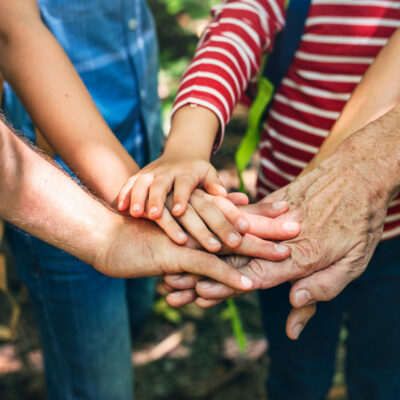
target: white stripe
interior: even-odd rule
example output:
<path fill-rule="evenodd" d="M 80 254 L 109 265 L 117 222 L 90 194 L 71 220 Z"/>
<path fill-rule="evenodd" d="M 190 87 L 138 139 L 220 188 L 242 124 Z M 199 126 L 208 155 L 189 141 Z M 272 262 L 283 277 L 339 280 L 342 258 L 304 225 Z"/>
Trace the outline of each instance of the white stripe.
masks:
<path fill-rule="evenodd" d="M 221 93 L 214 89 L 206 86 L 198 85 L 192 85 L 180 91 L 179 91 L 177 96 L 175 100 L 177 100 L 182 96 L 187 93 L 191 91 L 198 91 L 208 93 L 216 97 L 223 105 L 227 114 L 228 118 L 230 117 L 230 109 L 228 104 L 226 100 L 221 94 Z"/>
<path fill-rule="evenodd" d="M 313 4 L 316 5 L 318 4 L 323 5 L 332 5 L 336 6 L 339 5 L 356 6 L 354 5 L 360 6 L 364 6 L 381 7 L 386 8 L 399 9 L 400 7 L 399 3 L 394 3 L 393 1 L 373 0 L 357 0 L 357 2 L 351 2 L 350 4 L 349 0 L 313 0 Z"/>
<path fill-rule="evenodd" d="M 271 150 L 274 157 L 287 163 L 293 165 L 302 169 L 308 164 L 305 162 L 292 157 L 287 156 L 287 155 L 276 150 L 272 149 L 272 143 L 267 139 L 260 143 L 260 149 L 267 148 Z"/>
<path fill-rule="evenodd" d="M 181 81 L 181 85 L 190 80 L 198 77 L 203 78 L 208 78 L 214 80 L 219 83 L 220 83 L 226 88 L 229 93 L 231 97 L 232 102 L 233 106 L 236 102 L 236 100 L 235 95 L 231 87 L 227 81 L 219 75 L 214 73 L 198 71 L 185 76 L 185 78 Z"/>
<path fill-rule="evenodd" d="M 323 43 L 339 45 L 342 44 L 367 45 L 365 46 L 383 46 L 388 42 L 388 38 L 365 37 L 349 36 L 322 35 L 312 34 L 306 34 L 302 36 L 302 41 L 314 42 L 315 43 Z"/>
<path fill-rule="evenodd" d="M 294 158 L 288 156 L 278 151 L 274 151 L 273 149 L 273 153 L 274 157 L 280 160 L 297 167 L 303 169 L 308 164 L 304 162 Z"/>
<path fill-rule="evenodd" d="M 218 21 L 222 24 L 226 23 L 229 24 L 237 25 L 238 27 L 242 28 L 244 32 L 248 34 L 253 40 L 258 47 L 260 47 L 261 46 L 260 39 L 255 30 L 248 24 L 247 24 L 240 20 L 233 18 L 222 18 Z"/>
<path fill-rule="evenodd" d="M 278 94 L 273 98 L 279 102 L 290 106 L 294 109 L 312 114 L 318 116 L 326 118 L 335 120 L 339 117 L 340 113 L 326 110 L 319 108 L 300 102 L 288 99 L 287 97 L 280 94 Z"/>
<path fill-rule="evenodd" d="M 392 207 L 396 206 L 400 204 L 400 199 L 395 199 L 397 200 L 393 200 L 389 205 L 389 209 Z"/>
<path fill-rule="evenodd" d="M 173 108 L 171 112 L 171 119 L 176 111 L 183 106 L 191 103 L 200 105 L 205 107 L 208 108 L 215 113 L 218 118 L 220 122 L 221 130 L 221 134 L 223 134 L 225 130 L 225 121 L 219 109 L 212 104 L 206 101 L 204 101 L 194 97 L 188 97 L 180 102 L 176 103 Z"/>
<path fill-rule="evenodd" d="M 328 17 L 316 17 L 308 18 L 306 22 L 306 26 L 310 26 L 318 24 L 328 24 L 341 25 L 364 26 L 370 26 L 374 27 L 377 26 L 396 27 L 400 27 L 400 20 L 393 19 L 379 18 L 373 18 L 363 17 L 359 18 L 349 17 L 344 16 L 338 17 L 326 16 Z"/>
<path fill-rule="evenodd" d="M 227 43 L 234 47 L 238 52 L 242 59 L 246 67 L 246 73 L 247 79 L 245 80 L 249 80 L 251 76 L 251 68 L 250 63 L 247 56 L 246 55 L 245 51 L 239 46 L 235 42 L 235 41 L 227 37 L 222 36 L 218 35 L 214 35 L 213 37 L 213 41 Z"/>
<path fill-rule="evenodd" d="M 275 1 L 276 0 L 269 0 L 269 4 L 281 26 L 283 26 L 285 22 L 279 6 L 278 5 Z"/>
<path fill-rule="evenodd" d="M 264 188 L 265 187 L 258 186 L 257 189 L 257 194 L 265 196 L 267 196 L 272 193 L 272 192 Z"/>
<path fill-rule="evenodd" d="M 301 70 L 296 70 L 297 74 L 306 79 L 332 82 L 347 83 L 359 83 L 363 77 L 360 75 L 351 75 L 339 74 L 319 73 L 311 71 Z"/>
<path fill-rule="evenodd" d="M 388 216 L 387 215 L 384 221 L 386 223 L 390 223 L 395 222 L 399 220 L 400 220 L 400 213 L 396 214 L 395 214 Z"/>
<path fill-rule="evenodd" d="M 290 147 L 296 148 L 296 149 L 311 153 L 312 154 L 316 154 L 318 151 L 318 147 L 301 142 L 298 141 L 292 138 L 286 137 L 279 133 L 274 129 L 267 124 L 264 124 L 263 128 L 266 130 L 270 137 L 272 137 L 278 141 Z"/>
<path fill-rule="evenodd" d="M 265 9 L 257 2 L 246 0 L 242 0 L 244 1 L 234 3 L 230 3 L 223 6 L 221 6 L 225 9 L 241 10 L 245 10 L 254 13 L 258 17 L 264 31 L 268 34 L 269 32 L 269 27 L 267 23 L 268 17 Z"/>
<path fill-rule="evenodd" d="M 223 35 L 231 38 L 232 39 L 236 42 L 236 46 L 241 46 L 242 48 L 245 52 L 255 68 L 259 67 L 256 61 L 254 52 L 252 50 L 242 38 L 235 33 L 230 31 L 225 31 L 224 30 Z"/>
<path fill-rule="evenodd" d="M 400 233 L 400 226 L 399 226 L 383 233 L 382 238 L 383 239 L 388 239 L 392 238 L 396 236 Z"/>
<path fill-rule="evenodd" d="M 305 85 L 301 85 L 290 79 L 284 77 L 282 84 L 292 88 L 296 89 L 305 94 L 313 96 L 320 97 L 328 99 L 346 101 L 350 98 L 351 94 L 349 93 L 337 93 L 325 90 L 319 89 Z"/>
<path fill-rule="evenodd" d="M 270 115 L 273 118 L 279 122 L 287 125 L 296 129 L 301 130 L 307 133 L 313 134 L 324 138 L 328 135 L 329 131 L 312 126 L 299 121 L 290 117 L 285 116 L 274 110 L 271 110 Z"/>
<path fill-rule="evenodd" d="M 264 158 L 261 158 L 261 164 L 268 169 L 274 172 L 280 176 L 290 181 L 294 180 L 295 176 L 292 175 L 285 172 L 281 170 L 269 160 Z"/>
<path fill-rule="evenodd" d="M 300 50 L 296 52 L 295 57 L 302 60 L 319 62 L 334 63 L 340 63 L 345 64 L 349 63 L 364 64 L 370 64 L 374 61 L 374 57 L 362 57 L 340 56 L 331 56 L 318 54 L 311 54 Z"/>
<path fill-rule="evenodd" d="M 268 139 L 265 140 L 261 142 L 260 143 L 259 148 L 261 149 L 265 148 L 270 149 L 272 149 L 272 144 L 270 140 Z"/>
<path fill-rule="evenodd" d="M 258 179 L 265 185 L 270 187 L 275 190 L 281 189 L 280 188 L 280 187 L 273 183 L 265 177 L 261 170 L 260 173 L 258 175 Z"/>
<path fill-rule="evenodd" d="M 215 52 L 222 54 L 229 58 L 234 64 L 237 69 L 239 74 L 242 81 L 242 91 L 247 87 L 247 82 L 239 65 L 237 59 L 230 53 L 224 49 L 214 46 L 206 46 L 197 52 L 195 58 L 200 55 L 208 51 Z M 240 85 L 237 79 L 236 75 L 231 68 L 224 63 L 220 62 L 221 64 L 221 68 L 225 69 L 233 78 L 237 87 L 238 94 L 241 94 Z M 210 60 L 212 59 L 207 59 L 205 60 Z"/>

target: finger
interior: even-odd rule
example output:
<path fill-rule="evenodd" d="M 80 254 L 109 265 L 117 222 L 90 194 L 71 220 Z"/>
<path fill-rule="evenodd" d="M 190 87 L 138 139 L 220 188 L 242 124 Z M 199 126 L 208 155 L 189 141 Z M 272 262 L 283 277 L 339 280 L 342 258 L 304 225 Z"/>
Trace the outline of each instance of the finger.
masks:
<path fill-rule="evenodd" d="M 271 261 L 260 259 L 253 259 L 245 266 L 239 269 L 239 271 L 250 278 L 253 282 L 253 289 L 266 289 L 275 286 L 284 282 L 293 280 L 298 278 L 299 271 L 293 271 L 293 267 L 291 259 L 289 258 L 282 261 Z M 205 280 L 197 283 L 196 286 L 196 290 L 200 297 L 208 299 L 221 299 L 243 294 L 239 291 L 218 282 L 213 282 L 209 280 Z"/>
<path fill-rule="evenodd" d="M 178 218 L 181 225 L 208 251 L 213 252 L 218 252 L 221 248 L 221 243 L 217 239 L 210 231 L 206 225 L 202 220 L 198 214 L 194 211 L 191 205 L 189 205 L 184 215 Z"/>
<path fill-rule="evenodd" d="M 167 208 L 163 208 L 162 217 L 154 221 L 163 229 L 163 230 L 170 238 L 172 240 L 177 244 L 182 245 L 186 243 L 189 237 L 185 233 L 180 226 L 171 215 Z"/>
<path fill-rule="evenodd" d="M 195 303 L 198 307 L 205 308 L 210 308 L 219 304 L 224 300 L 212 300 L 204 299 L 200 297 L 198 297 L 195 299 Z"/>
<path fill-rule="evenodd" d="M 222 301 L 233 296 L 243 294 L 243 292 L 237 291 L 230 287 L 218 282 L 208 279 L 200 281 L 196 284 L 196 292 L 198 296 L 208 300 L 218 300 Z"/>
<path fill-rule="evenodd" d="M 171 293 L 175 291 L 175 289 L 174 288 L 170 286 L 164 281 L 162 284 L 163 286 L 166 291 Z"/>
<path fill-rule="evenodd" d="M 230 193 L 227 195 L 227 199 L 237 206 L 244 206 L 248 205 L 249 201 L 249 199 L 247 195 L 243 193 L 239 192 L 232 192 L 234 193 Z"/>
<path fill-rule="evenodd" d="M 245 217 L 243 212 L 235 206 L 232 202 L 225 198 L 218 196 L 214 196 L 212 199 L 213 203 L 217 206 L 220 211 L 231 224 L 235 226 L 238 231 L 243 234 L 249 231 L 250 225 Z"/>
<path fill-rule="evenodd" d="M 151 185 L 149 191 L 148 199 L 147 212 L 149 218 L 154 220 L 161 217 L 164 206 L 165 201 L 168 194 L 171 190 L 173 183 L 173 177 L 163 175 L 156 178 Z"/>
<path fill-rule="evenodd" d="M 197 295 L 193 289 L 189 289 L 191 290 L 174 291 L 176 292 L 171 293 L 166 296 L 166 300 L 169 305 L 173 307 L 181 307 L 192 302 L 196 299 Z"/>
<path fill-rule="evenodd" d="M 197 282 L 202 279 L 202 277 L 198 275 L 192 274 L 175 274 L 173 275 L 165 275 L 164 278 L 164 282 L 169 286 L 176 290 L 193 289 L 195 288 Z"/>
<path fill-rule="evenodd" d="M 168 272 L 176 273 L 187 272 L 208 277 L 217 281 L 222 282 L 228 286 L 241 291 L 247 291 L 253 289 L 253 281 L 220 259 L 215 255 L 201 251 L 182 248 L 183 251 L 174 259 L 177 263 L 178 270 Z"/>
<path fill-rule="evenodd" d="M 329 301 L 336 297 L 349 283 L 359 276 L 364 268 L 359 268 L 355 271 L 350 268 L 350 260 L 346 259 L 343 259 L 322 270 L 318 271 L 307 277 L 298 280 L 292 287 L 290 293 L 290 301 L 293 306 L 298 308 L 307 305 L 320 301 Z"/>
<path fill-rule="evenodd" d="M 260 202 L 241 207 L 241 209 L 247 213 L 266 217 L 271 218 L 275 218 L 285 213 L 289 210 L 289 204 L 285 201 L 279 201 L 275 202 Z"/>
<path fill-rule="evenodd" d="M 297 236 L 301 231 L 301 227 L 292 213 L 288 213 L 275 218 L 270 218 L 259 215 L 245 214 L 246 218 L 250 224 L 250 228 L 248 233 L 264 239 L 283 240 L 291 239 Z"/>
<path fill-rule="evenodd" d="M 120 212 L 124 212 L 128 210 L 130 203 L 130 193 L 135 182 L 138 176 L 136 175 L 131 177 L 130 177 L 127 182 L 123 185 L 120 191 L 118 198 L 118 209 Z"/>
<path fill-rule="evenodd" d="M 286 326 L 286 332 L 288 337 L 293 340 L 297 340 L 307 323 L 312 318 L 316 311 L 316 304 L 313 304 L 299 308 L 293 308 L 290 313 L 287 319 Z"/>
<path fill-rule="evenodd" d="M 153 174 L 147 173 L 139 176 L 134 183 L 131 191 L 130 208 L 130 214 L 135 217 L 141 217 L 145 210 L 146 201 L 148 196 L 149 189 L 154 179 Z"/>
<path fill-rule="evenodd" d="M 186 211 L 190 197 L 198 182 L 195 179 L 195 178 L 189 175 L 180 175 L 175 178 L 174 188 L 173 201 L 172 212 L 174 216 L 182 216 Z"/>
<path fill-rule="evenodd" d="M 214 168 L 210 168 L 204 179 L 203 186 L 206 191 L 207 192 L 212 195 L 225 197 L 227 196 L 227 192 L 223 184 L 219 178 L 217 172 Z"/>
<path fill-rule="evenodd" d="M 191 197 L 190 202 L 193 208 L 209 228 L 228 246 L 234 248 L 240 245 L 242 238 L 238 231 L 229 221 L 219 209 L 211 201 L 211 196 L 199 190 L 196 190 Z M 247 224 L 247 221 L 243 222 Z"/>
<path fill-rule="evenodd" d="M 257 258 L 260 258 L 273 261 L 280 261 L 286 259 L 290 254 L 290 248 L 284 244 L 276 243 L 270 241 L 264 240 L 252 235 L 247 234 L 243 236 L 241 244 L 238 248 L 234 249 L 234 254 L 244 255 Z"/>

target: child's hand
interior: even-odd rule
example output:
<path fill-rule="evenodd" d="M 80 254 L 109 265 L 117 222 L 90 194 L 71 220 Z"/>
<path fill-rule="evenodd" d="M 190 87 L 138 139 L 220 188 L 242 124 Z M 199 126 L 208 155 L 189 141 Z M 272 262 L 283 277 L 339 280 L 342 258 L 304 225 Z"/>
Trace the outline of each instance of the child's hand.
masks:
<path fill-rule="evenodd" d="M 210 194 L 218 196 L 226 197 L 227 193 L 219 178 L 216 170 L 209 162 L 201 158 L 197 158 L 189 157 L 184 154 L 178 156 L 169 154 L 165 154 L 158 159 L 144 168 L 134 176 L 130 178 L 126 184 L 121 189 L 118 200 L 118 211 L 128 211 L 133 217 L 141 217 L 145 214 L 149 219 L 156 220 L 161 218 L 163 214 L 164 204 L 169 193 L 173 190 L 173 200 L 171 206 L 172 213 L 175 217 L 182 216 L 186 211 L 189 199 L 193 191 L 197 186 L 201 186 Z"/>
<path fill-rule="evenodd" d="M 190 201 L 183 216 L 173 218 L 169 211 L 171 207 L 173 194 L 168 196 L 161 218 L 154 220 L 174 242 L 181 245 L 186 243 L 188 239 L 188 235 L 183 231 L 182 227 L 207 250 L 211 252 L 216 252 L 220 250 L 224 244 L 231 248 L 239 247 L 242 241 L 242 234 L 246 233 L 250 226 L 243 213 L 229 199 L 240 205 L 248 204 L 248 199 L 246 195 L 239 193 L 228 194 L 228 198 L 217 196 L 212 196 L 199 189 L 195 189 L 190 197 Z M 147 218 L 147 214 L 145 211 L 142 217 Z M 251 219 L 254 216 L 249 215 Z"/>

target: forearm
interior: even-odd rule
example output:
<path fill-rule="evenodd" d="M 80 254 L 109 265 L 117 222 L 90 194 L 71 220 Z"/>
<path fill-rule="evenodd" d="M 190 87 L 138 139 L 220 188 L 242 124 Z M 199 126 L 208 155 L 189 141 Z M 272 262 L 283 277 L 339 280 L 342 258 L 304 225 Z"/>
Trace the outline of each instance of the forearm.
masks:
<path fill-rule="evenodd" d="M 209 160 L 211 155 L 214 142 L 219 129 L 219 122 L 217 116 L 211 111 L 205 107 L 188 105 L 179 109 L 173 116 L 170 133 L 166 144 L 164 154 L 182 154 L 186 156 L 191 156 L 204 159 Z"/>
<path fill-rule="evenodd" d="M 32 1 L 20 0 L 0 0 L 0 69 L 23 103 L 37 127 L 52 147 L 79 176 L 88 187 L 109 203 L 114 201 L 121 187 L 129 177 L 138 171 L 138 167 L 110 130 L 100 114 L 80 78 L 62 48 L 40 20 L 39 13 Z"/>
<path fill-rule="evenodd" d="M 319 150 L 315 158 L 316 165 L 319 164 L 336 150 L 340 143 L 348 137 L 387 112 L 400 102 L 400 79 L 397 79 L 400 68 L 400 28 L 392 36 L 387 44 L 378 55 L 375 61 L 367 71 L 359 85 L 356 88 L 343 110 L 339 118 L 333 126 L 329 135 Z"/>
<path fill-rule="evenodd" d="M 354 170 L 365 178 L 366 181 L 370 182 L 371 189 L 375 191 L 378 196 L 388 202 L 399 193 L 400 189 L 400 105 L 397 105 L 388 112 L 351 136 L 341 144 L 334 154 L 337 160 L 347 166 L 347 170 Z"/>
<path fill-rule="evenodd" d="M 104 248 L 109 240 L 115 226 L 122 217 L 116 214 L 94 199 L 61 171 L 43 158 L 14 135 L 4 124 L 0 123 L 0 218 L 4 219 L 39 238 L 68 252 L 88 263 L 93 264 L 97 254 Z"/>

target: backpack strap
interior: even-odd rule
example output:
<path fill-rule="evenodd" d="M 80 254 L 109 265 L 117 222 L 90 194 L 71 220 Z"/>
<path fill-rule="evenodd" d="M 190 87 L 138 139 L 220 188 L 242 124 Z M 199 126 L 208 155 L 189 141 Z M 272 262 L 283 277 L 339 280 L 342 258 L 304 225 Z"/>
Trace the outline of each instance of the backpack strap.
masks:
<path fill-rule="evenodd" d="M 258 82 L 258 91 L 249 112 L 248 127 L 236 153 L 235 158 L 240 180 L 240 191 L 245 192 L 244 184 L 242 178 L 242 173 L 250 162 L 253 155 L 259 144 L 261 132 L 261 124 L 272 102 L 273 96 L 275 92 L 279 87 L 291 64 L 300 43 L 306 20 L 311 2 L 311 0 L 290 0 L 286 6 L 286 26 L 276 37 L 273 51 L 269 54 L 268 59 L 264 63 Z"/>

